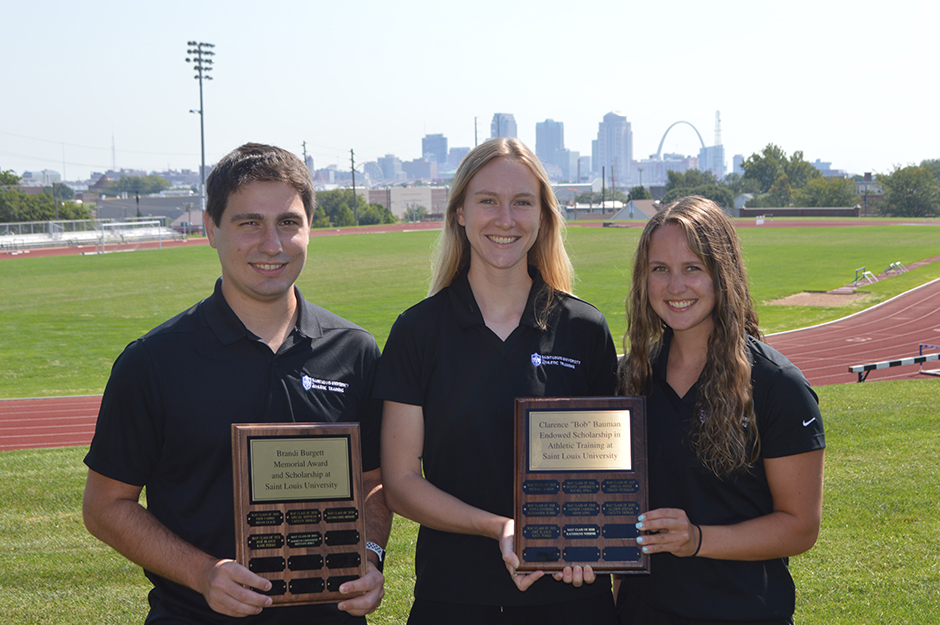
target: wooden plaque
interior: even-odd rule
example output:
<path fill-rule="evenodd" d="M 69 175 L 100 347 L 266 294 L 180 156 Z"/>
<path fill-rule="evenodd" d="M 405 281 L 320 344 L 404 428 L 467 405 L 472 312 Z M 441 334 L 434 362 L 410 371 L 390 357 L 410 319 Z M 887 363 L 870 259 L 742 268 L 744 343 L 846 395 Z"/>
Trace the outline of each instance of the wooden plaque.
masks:
<path fill-rule="evenodd" d="M 236 547 L 236 561 L 271 581 L 273 586 L 266 594 L 272 597 L 275 606 L 317 603 L 334 603 L 350 597 L 338 591 L 340 584 L 366 575 L 366 562 L 359 424 L 267 423 L 263 424 L 232 424 L 232 433 Z"/>
<path fill-rule="evenodd" d="M 589 565 L 598 573 L 649 573 L 649 556 L 642 553 L 637 542 L 636 517 L 648 507 L 645 414 L 645 397 L 594 397 L 590 398 L 521 398 L 516 400 L 515 471 L 515 552 L 520 562 L 519 571 L 559 571 L 566 566 Z"/>

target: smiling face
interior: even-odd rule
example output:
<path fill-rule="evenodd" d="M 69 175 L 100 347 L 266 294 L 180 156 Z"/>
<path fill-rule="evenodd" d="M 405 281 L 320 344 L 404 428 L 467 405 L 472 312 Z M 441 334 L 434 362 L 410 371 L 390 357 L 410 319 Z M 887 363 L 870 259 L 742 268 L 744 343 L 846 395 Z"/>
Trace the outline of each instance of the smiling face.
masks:
<path fill-rule="evenodd" d="M 684 230 L 678 224 L 668 223 L 655 230 L 650 238 L 648 261 L 648 296 L 650 305 L 659 317 L 679 336 L 688 336 L 706 340 L 713 327 L 712 313 L 715 306 L 715 293 L 713 281 L 703 260 L 696 255 L 688 244 Z"/>
<path fill-rule="evenodd" d="M 285 300 L 293 301 L 293 285 L 302 270 L 306 257 L 310 223 L 306 215 L 303 202 L 298 192 L 286 183 L 253 181 L 243 185 L 230 195 L 218 225 L 207 215 L 206 226 L 209 242 L 218 252 L 222 268 L 222 292 L 230 306 L 238 313 L 240 307 Z"/>
<path fill-rule="evenodd" d="M 464 202 L 456 211 L 458 223 L 464 227 L 470 246 L 470 263 L 471 271 L 489 270 L 520 271 L 527 276 L 527 254 L 537 240 L 542 211 L 539 181 L 524 163 L 498 156 L 480 169 L 468 184 Z"/>

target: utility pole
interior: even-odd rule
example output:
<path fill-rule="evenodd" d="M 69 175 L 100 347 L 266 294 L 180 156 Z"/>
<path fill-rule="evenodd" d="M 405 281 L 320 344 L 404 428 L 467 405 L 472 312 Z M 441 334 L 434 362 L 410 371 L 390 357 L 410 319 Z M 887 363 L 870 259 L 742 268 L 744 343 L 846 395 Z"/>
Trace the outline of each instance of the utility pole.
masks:
<path fill-rule="evenodd" d="M 352 175 L 353 197 L 353 209 L 354 213 L 355 225 L 357 226 L 359 225 L 358 216 L 358 204 L 356 192 L 355 175 L 355 171 L 354 150 L 352 149 L 350 150 L 351 156 L 351 169 Z"/>
<path fill-rule="evenodd" d="M 214 44 L 202 42 L 187 41 L 187 54 L 193 56 L 185 59 L 187 63 L 193 63 L 197 74 L 193 77 L 199 81 L 200 107 L 198 111 L 191 110 L 190 112 L 198 112 L 200 119 L 201 151 L 201 159 L 200 178 L 201 182 L 200 195 L 201 209 L 204 213 L 206 209 L 205 168 L 204 104 L 203 97 L 203 80 L 213 80 L 209 73 L 212 69 L 214 52 L 210 49 L 215 48 Z"/>

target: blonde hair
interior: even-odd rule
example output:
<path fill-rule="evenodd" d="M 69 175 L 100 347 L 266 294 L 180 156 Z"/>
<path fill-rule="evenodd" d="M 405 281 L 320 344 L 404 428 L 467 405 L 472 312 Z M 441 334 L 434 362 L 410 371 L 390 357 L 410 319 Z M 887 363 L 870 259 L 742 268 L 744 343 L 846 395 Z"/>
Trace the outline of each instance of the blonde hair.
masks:
<path fill-rule="evenodd" d="M 479 145 L 468 153 L 461 162 L 451 184 L 442 232 L 437 242 L 429 296 L 450 285 L 470 264 L 470 246 L 464 227 L 458 223 L 457 210 L 465 202 L 468 184 L 480 170 L 495 158 L 503 157 L 526 165 L 539 182 L 541 201 L 541 219 L 537 238 L 528 254 L 528 262 L 538 268 L 549 290 L 539 301 L 541 305 L 535 313 L 541 326 L 554 298 L 553 291 L 571 292 L 573 269 L 564 244 L 565 224 L 544 167 L 527 146 L 513 138 L 496 138 Z"/>
<path fill-rule="evenodd" d="M 690 248 L 705 264 L 714 285 L 715 303 L 712 313 L 714 325 L 709 337 L 707 360 L 700 384 L 695 412 L 700 417 L 693 419 L 689 440 L 700 462 L 718 476 L 731 474 L 748 468 L 758 457 L 760 444 L 753 404 L 750 365 L 746 345 L 747 335 L 762 340 L 757 315 L 752 303 L 739 240 L 730 221 L 718 205 L 702 196 L 688 196 L 667 205 L 646 224 L 636 251 L 632 284 L 627 304 L 629 353 L 620 364 L 618 392 L 629 395 L 640 395 L 648 392 L 652 371 L 651 362 L 661 351 L 665 324 L 650 306 L 648 288 L 650 240 L 654 232 L 665 224 L 675 224 L 682 228 Z"/>

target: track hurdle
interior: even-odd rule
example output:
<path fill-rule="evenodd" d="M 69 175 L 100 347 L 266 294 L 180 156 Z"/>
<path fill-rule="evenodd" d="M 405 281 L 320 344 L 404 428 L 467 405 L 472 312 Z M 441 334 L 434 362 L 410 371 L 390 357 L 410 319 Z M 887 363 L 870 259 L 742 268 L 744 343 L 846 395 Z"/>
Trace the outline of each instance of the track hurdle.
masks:
<path fill-rule="evenodd" d="M 858 374 L 858 382 L 862 382 L 866 380 L 870 371 L 884 369 L 896 366 L 903 366 L 933 361 L 940 361 L 940 353 L 927 354 L 923 354 L 923 348 L 933 348 L 940 349 L 940 346 L 922 344 L 918 346 L 920 355 L 915 357 L 850 366 L 849 372 Z M 920 373 L 924 374 L 940 376 L 940 369 L 936 370 L 924 370 L 921 366 Z"/>
<path fill-rule="evenodd" d="M 922 364 L 919 372 L 926 375 L 940 376 L 940 369 L 926 370 L 923 369 Z M 936 349 L 940 350 L 940 346 L 937 345 L 921 344 L 919 346 L 919 353 L 922 357 L 924 348 L 932 349 Z"/>

